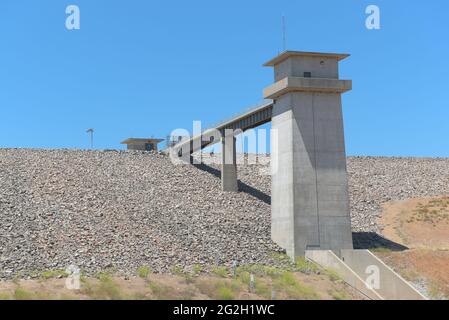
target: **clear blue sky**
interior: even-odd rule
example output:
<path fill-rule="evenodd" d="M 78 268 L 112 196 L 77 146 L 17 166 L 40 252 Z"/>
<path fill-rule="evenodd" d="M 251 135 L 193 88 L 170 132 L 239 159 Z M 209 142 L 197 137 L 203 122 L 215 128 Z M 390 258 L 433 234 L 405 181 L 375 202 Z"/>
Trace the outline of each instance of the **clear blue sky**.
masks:
<path fill-rule="evenodd" d="M 287 49 L 295 50 L 351 53 L 351 57 L 341 63 L 341 78 L 353 79 L 353 91 L 344 96 L 345 130 L 348 155 L 449 156 L 449 21 L 449 0 L 379 1 L 348 0 L 288 1 L 250 1 L 84 0 L 0 0 L 0 34 L 2 43 L 0 53 L 0 147 L 88 148 L 89 141 L 86 129 L 95 127 L 96 148 L 123 148 L 117 143 L 128 137 L 163 137 L 175 128 L 191 128 L 193 119 L 209 123 L 222 119 L 260 100 L 263 88 L 273 82 L 272 69 L 260 66 L 282 50 L 281 17 L 284 13 L 287 20 Z M 365 26 L 365 7 L 374 3 L 381 8 L 381 31 L 367 30 Z M 65 7 L 71 4 L 77 4 L 81 11 L 81 30 L 69 31 L 65 28 Z"/>

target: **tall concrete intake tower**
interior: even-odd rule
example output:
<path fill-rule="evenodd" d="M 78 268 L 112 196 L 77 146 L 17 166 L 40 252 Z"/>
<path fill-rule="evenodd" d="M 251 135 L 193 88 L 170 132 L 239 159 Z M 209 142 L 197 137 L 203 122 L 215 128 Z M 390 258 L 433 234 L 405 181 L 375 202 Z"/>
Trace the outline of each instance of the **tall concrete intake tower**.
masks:
<path fill-rule="evenodd" d="M 352 89 L 352 81 L 339 79 L 339 61 L 349 56 L 345 54 L 286 51 L 264 65 L 274 67 L 275 83 L 264 90 L 264 97 L 274 100 L 272 115 L 272 127 L 276 135 L 272 155 L 272 239 L 287 251 L 290 257 L 304 256 L 306 250 L 331 250 L 340 256 L 340 250 L 353 248 L 350 216 L 341 94 Z"/>

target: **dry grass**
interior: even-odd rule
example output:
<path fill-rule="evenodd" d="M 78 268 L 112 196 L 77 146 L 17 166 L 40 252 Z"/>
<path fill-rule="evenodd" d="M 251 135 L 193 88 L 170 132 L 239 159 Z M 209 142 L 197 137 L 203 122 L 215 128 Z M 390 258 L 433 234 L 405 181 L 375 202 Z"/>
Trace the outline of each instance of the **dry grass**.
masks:
<path fill-rule="evenodd" d="M 318 269 L 315 265 L 305 261 L 300 261 L 284 269 L 260 265 L 239 266 L 235 278 L 227 267 L 218 267 L 207 273 L 200 268 L 194 268 L 190 273 L 175 267 L 172 272 L 177 274 L 153 274 L 148 267 L 142 266 L 136 272 L 136 276 L 129 279 L 114 276 L 112 272 L 102 272 L 91 278 L 81 277 L 81 290 L 69 290 L 65 288 L 65 278 L 61 278 L 59 271 L 48 271 L 38 279 L 32 280 L 19 280 L 0 282 L 0 300 L 77 299 L 111 300 L 144 299 L 166 300 L 168 299 L 183 300 L 212 299 L 217 300 L 233 300 L 237 299 L 248 300 L 270 299 L 274 296 L 278 299 L 298 299 L 302 300 L 321 299 L 341 299 L 345 298 L 360 299 L 350 288 L 341 283 L 334 281 L 327 271 Z M 255 279 L 254 286 L 250 286 L 250 274 L 253 274 Z"/>

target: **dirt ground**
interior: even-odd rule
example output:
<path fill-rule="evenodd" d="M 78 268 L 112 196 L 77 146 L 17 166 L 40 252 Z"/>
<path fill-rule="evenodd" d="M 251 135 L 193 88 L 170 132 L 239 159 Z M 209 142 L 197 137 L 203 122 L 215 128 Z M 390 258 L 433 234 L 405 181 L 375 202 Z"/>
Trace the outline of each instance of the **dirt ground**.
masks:
<path fill-rule="evenodd" d="M 441 197 L 437 198 L 423 198 L 392 202 L 385 204 L 383 214 L 378 223 L 384 227 L 383 235 L 388 239 L 410 248 L 404 251 L 390 252 L 386 251 L 376 253 L 389 265 L 395 269 L 408 280 L 425 287 L 429 296 L 435 299 L 449 299 L 449 197 Z"/>
<path fill-rule="evenodd" d="M 430 198 L 412 199 L 403 201 L 391 202 L 384 205 L 382 217 L 379 222 L 384 228 L 383 235 L 391 240 L 406 246 L 411 249 L 422 248 L 445 250 L 449 250 L 449 196 L 442 198 Z"/>

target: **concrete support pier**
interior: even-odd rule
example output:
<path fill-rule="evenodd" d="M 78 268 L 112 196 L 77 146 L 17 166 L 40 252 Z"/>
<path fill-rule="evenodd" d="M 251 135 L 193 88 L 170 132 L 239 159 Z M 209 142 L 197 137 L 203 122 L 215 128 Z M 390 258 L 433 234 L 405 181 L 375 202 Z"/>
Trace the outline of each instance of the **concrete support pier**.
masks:
<path fill-rule="evenodd" d="M 352 81 L 338 79 L 338 62 L 349 55 L 287 51 L 264 65 L 274 67 L 275 73 L 275 83 L 264 90 L 264 97 L 274 100 L 272 120 L 272 129 L 277 130 L 278 140 L 271 143 L 277 143 L 276 152 L 272 154 L 277 165 L 272 176 L 272 239 L 285 249 L 290 257 L 304 256 L 306 250 L 332 250 L 340 257 L 340 250 L 353 248 L 350 216 L 341 97 L 342 93 L 352 89 Z"/>
<path fill-rule="evenodd" d="M 236 157 L 236 139 L 233 134 L 223 136 L 221 139 L 222 147 L 222 163 L 221 172 L 222 190 L 229 192 L 238 192 L 237 170 Z"/>

